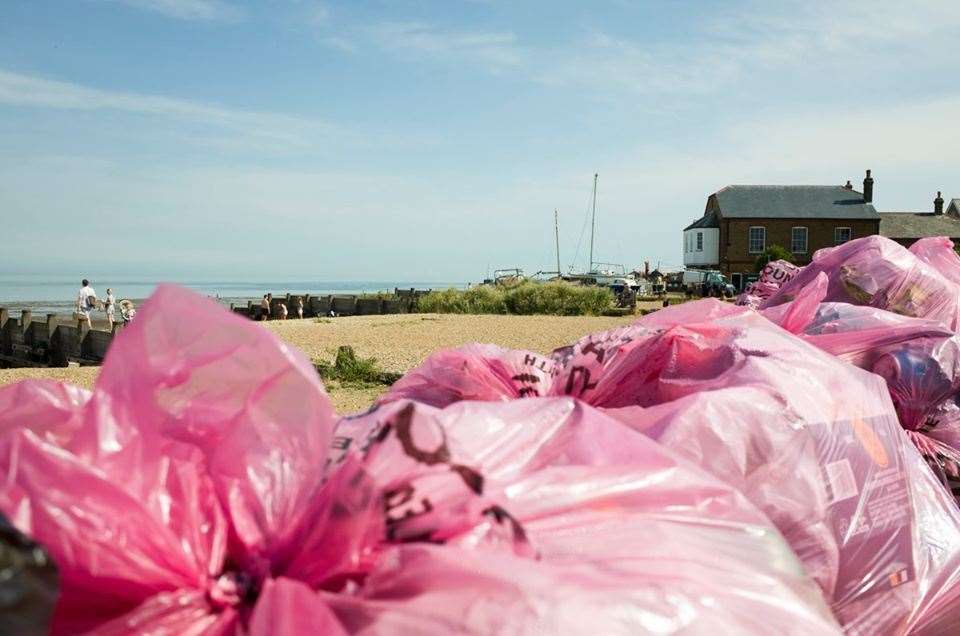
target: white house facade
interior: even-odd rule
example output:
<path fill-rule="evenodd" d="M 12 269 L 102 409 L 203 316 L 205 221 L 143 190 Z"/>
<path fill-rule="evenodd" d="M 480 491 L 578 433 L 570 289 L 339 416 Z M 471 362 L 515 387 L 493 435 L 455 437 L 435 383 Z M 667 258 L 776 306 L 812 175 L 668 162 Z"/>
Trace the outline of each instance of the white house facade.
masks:
<path fill-rule="evenodd" d="M 684 264 L 685 268 L 704 269 L 716 269 L 719 265 L 719 254 L 720 232 L 719 227 L 710 227 L 709 218 L 706 223 L 703 218 L 683 230 L 683 244 Z"/>

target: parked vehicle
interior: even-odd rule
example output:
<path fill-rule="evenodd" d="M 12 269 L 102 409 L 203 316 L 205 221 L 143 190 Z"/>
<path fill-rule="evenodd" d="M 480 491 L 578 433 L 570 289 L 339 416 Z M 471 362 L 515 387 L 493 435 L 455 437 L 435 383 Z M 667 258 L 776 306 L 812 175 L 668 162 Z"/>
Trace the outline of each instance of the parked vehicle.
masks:
<path fill-rule="evenodd" d="M 681 281 L 683 288 L 688 294 L 704 296 L 731 297 L 735 295 L 736 291 L 733 285 L 717 270 L 684 270 Z"/>

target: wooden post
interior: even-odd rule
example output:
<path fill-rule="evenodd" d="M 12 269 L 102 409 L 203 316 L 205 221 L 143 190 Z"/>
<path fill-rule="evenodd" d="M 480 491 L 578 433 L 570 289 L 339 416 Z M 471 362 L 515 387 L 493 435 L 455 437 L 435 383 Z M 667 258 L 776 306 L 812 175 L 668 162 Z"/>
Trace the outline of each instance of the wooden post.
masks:
<path fill-rule="evenodd" d="M 53 313 L 46 314 L 47 318 L 47 329 L 48 339 L 52 339 L 53 335 L 57 328 L 58 324 L 58 319 L 57 314 Z"/>
<path fill-rule="evenodd" d="M 78 318 L 77 324 L 78 330 L 78 335 L 75 347 L 73 351 L 73 355 L 78 358 L 83 358 L 83 343 L 90 329 L 88 321 L 82 318 Z"/>
<path fill-rule="evenodd" d="M 25 335 L 30 328 L 32 320 L 32 310 L 28 309 L 23 309 L 21 312 L 20 328 Z"/>

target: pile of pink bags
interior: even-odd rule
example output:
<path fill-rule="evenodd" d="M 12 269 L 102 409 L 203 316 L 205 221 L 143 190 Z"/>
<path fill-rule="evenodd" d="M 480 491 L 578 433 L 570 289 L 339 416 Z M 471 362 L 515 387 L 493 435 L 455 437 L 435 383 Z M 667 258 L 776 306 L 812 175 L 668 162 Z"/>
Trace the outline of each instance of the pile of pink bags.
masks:
<path fill-rule="evenodd" d="M 956 633 L 960 628 L 960 511 L 950 489 L 960 485 L 960 341 L 955 333 L 960 265 L 948 241 L 919 242 L 913 252 L 872 237 L 819 253 L 811 265 L 770 283 L 756 309 L 708 299 L 663 309 L 618 329 L 597 333 L 547 355 L 478 344 L 436 353 L 403 377 L 366 413 L 337 418 L 311 363 L 262 328 L 180 288 L 162 286 L 115 341 L 92 393 L 40 380 L 0 388 L 0 515 L 44 548 L 60 571 L 60 593 L 51 623 L 54 633 L 298 634 L 305 633 L 610 633 L 865 634 Z"/>

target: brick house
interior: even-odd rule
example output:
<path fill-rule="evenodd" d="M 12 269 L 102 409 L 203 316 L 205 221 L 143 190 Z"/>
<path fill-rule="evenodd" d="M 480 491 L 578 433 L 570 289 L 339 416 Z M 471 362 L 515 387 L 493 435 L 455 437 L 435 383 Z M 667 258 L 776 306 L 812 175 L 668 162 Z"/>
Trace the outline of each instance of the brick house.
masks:
<path fill-rule="evenodd" d="M 941 192 L 938 192 L 933 202 L 933 210 L 929 212 L 881 212 L 880 234 L 908 247 L 921 238 L 935 236 L 947 236 L 957 244 L 960 244 L 960 199 L 956 198 L 952 200 L 945 211 Z"/>
<path fill-rule="evenodd" d="M 689 268 L 720 269 L 739 289 L 753 273 L 756 257 L 771 245 L 778 245 L 792 251 L 796 264 L 807 264 L 816 250 L 841 244 L 855 238 L 879 233 L 881 217 L 872 204 L 873 180 L 868 169 L 862 193 L 855 191 L 849 181 L 846 186 L 730 185 L 709 196 L 703 216 L 684 229 L 684 265 Z"/>

